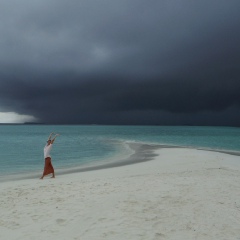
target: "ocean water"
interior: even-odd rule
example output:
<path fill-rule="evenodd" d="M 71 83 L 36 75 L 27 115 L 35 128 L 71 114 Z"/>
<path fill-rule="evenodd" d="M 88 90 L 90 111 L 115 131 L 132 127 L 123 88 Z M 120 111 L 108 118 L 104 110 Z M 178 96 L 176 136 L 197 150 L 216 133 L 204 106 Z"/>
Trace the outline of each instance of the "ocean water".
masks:
<path fill-rule="evenodd" d="M 128 143 L 142 143 L 162 145 L 178 146 L 208 149 L 240 152 L 240 128 L 226 127 L 200 127 L 178 126 L 110 126 L 88 125 L 0 125 L 0 177 L 17 174 L 34 173 L 41 175 L 44 163 L 43 153 L 43 149 L 50 133 L 53 132 L 61 134 L 56 140 L 51 153 L 53 164 L 55 169 L 64 169 L 82 166 L 89 164 L 97 164 L 106 161 L 110 162 L 126 158 L 133 153 L 129 147 Z"/>

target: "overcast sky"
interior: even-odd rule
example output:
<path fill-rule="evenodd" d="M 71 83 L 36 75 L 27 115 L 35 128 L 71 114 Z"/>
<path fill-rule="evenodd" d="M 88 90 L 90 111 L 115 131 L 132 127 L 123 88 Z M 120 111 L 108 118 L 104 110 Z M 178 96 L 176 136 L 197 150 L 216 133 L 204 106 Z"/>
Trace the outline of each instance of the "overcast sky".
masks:
<path fill-rule="evenodd" d="M 26 0 L 1 0 L 0 7 L 0 122 L 14 122 L 35 121 L 58 124 L 165 124 L 222 125 L 240 126 L 240 0 L 203 0 L 199 1 L 181 0 Z"/>

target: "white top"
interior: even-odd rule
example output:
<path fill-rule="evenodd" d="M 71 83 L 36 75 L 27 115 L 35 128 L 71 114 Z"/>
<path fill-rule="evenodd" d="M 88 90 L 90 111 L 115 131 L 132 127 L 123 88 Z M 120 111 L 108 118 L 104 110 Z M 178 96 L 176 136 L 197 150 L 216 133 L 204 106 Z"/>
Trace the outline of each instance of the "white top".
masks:
<path fill-rule="evenodd" d="M 46 146 L 44 148 L 44 158 L 51 157 L 50 154 L 50 152 L 52 148 L 52 144 L 48 145 L 46 143 Z"/>

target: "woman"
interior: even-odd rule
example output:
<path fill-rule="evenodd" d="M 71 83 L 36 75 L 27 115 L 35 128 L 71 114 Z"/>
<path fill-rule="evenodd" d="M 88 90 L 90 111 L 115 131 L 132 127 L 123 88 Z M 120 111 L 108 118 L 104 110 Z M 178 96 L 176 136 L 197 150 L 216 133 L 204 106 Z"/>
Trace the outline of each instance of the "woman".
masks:
<path fill-rule="evenodd" d="M 52 173 L 52 178 L 56 178 L 55 177 L 54 169 L 52 165 L 51 160 L 50 152 L 52 148 L 52 144 L 53 144 L 56 138 L 59 134 L 56 134 L 52 140 L 51 138 L 54 133 L 51 133 L 47 141 L 47 143 L 44 148 L 44 152 L 45 164 L 43 173 L 41 178 L 39 179 L 43 179 L 44 177 L 45 176 Z"/>

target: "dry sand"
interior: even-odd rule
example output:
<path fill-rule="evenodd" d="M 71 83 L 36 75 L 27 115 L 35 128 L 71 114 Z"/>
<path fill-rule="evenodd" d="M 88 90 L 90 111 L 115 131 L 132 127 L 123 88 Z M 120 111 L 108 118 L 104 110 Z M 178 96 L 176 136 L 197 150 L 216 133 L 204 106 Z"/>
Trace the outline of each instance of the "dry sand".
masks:
<path fill-rule="evenodd" d="M 69 240 L 73 239 L 86 240 L 139 240 L 162 239 L 185 240 L 189 239 L 220 240 L 240 239 L 240 157 L 222 153 L 181 148 L 166 148 L 155 150 L 156 156 L 153 160 L 130 165 L 79 173 L 60 175 L 53 179 L 47 177 L 43 180 L 34 179 L 6 182 L 0 184 L 0 240 L 36 240 L 44 239 Z"/>

